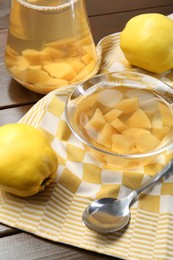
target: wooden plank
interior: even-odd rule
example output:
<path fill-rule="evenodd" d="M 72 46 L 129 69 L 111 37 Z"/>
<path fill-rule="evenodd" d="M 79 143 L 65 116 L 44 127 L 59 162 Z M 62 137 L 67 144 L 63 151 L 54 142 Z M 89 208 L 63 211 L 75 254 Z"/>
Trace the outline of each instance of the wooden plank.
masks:
<path fill-rule="evenodd" d="M 172 0 L 159 0 L 155 1 L 147 0 L 137 0 L 139 1 L 133 0 L 120 0 L 122 1 L 116 0 L 85 0 L 88 14 L 90 16 L 98 15 L 103 14 L 114 13 L 123 12 L 142 9 L 146 9 L 145 11 L 146 13 L 148 8 L 161 7 L 170 5 L 170 9 L 173 4 Z"/>
<path fill-rule="evenodd" d="M 32 106 L 33 105 L 29 105 L 25 106 L 21 106 L 7 109 L 0 110 L 0 126 L 6 124 L 11 123 L 15 123 L 19 121 L 27 112 Z"/>
<path fill-rule="evenodd" d="M 9 259 L 11 260 L 22 259 L 29 260 L 34 259 L 49 260 L 47 259 L 54 260 L 52 259 L 59 260 L 81 260 L 79 259 L 88 260 L 88 259 L 95 260 L 115 260 L 118 258 L 115 258 L 84 250 L 70 246 L 58 243 L 56 243 L 36 237 L 30 234 L 22 233 L 7 237 L 5 237 L 0 239 L 0 253 L 1 251 L 0 258 L 1 260 L 5 260 Z"/>
<path fill-rule="evenodd" d="M 24 105 L 34 103 L 40 99 L 43 95 L 38 94 L 34 92 L 30 91 L 23 87 L 13 79 L 12 78 L 6 69 L 3 63 L 0 66 L 0 89 L 1 93 L 0 98 L 0 109 L 17 105 Z"/>
<path fill-rule="evenodd" d="M 135 16 L 139 14 L 146 13 L 146 9 L 141 10 L 133 11 L 125 13 L 121 13 L 115 14 L 117 13 L 102 15 L 104 16 L 98 16 L 90 17 L 89 19 L 93 37 L 96 43 L 98 43 L 99 40 L 108 35 L 113 33 L 122 31 L 126 24 L 128 20 Z M 160 8 L 160 7 L 149 9 L 147 9 L 147 12 L 150 13 L 154 12 L 159 13 L 161 13 L 167 15 L 173 12 L 173 4 L 171 7 L 169 6 L 164 7 Z"/>
<path fill-rule="evenodd" d="M 11 0 L 1 0 L 0 3 L 0 29 L 8 28 L 9 22 L 9 17 L 11 2 Z"/>
<path fill-rule="evenodd" d="M 6 44 L 7 34 L 7 29 L 2 29 L 4 30 L 0 30 L 0 63 L 4 63 L 4 53 Z"/>

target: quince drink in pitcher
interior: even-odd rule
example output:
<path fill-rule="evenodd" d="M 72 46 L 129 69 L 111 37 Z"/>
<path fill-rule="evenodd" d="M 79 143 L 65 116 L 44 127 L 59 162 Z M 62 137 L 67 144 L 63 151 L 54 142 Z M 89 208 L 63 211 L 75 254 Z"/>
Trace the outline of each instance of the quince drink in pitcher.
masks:
<path fill-rule="evenodd" d="M 83 0 L 13 0 L 11 9 L 9 30 L 5 55 L 5 64 L 14 79 L 27 88 L 36 92 L 46 94 L 52 90 L 78 82 L 90 77 L 97 63 L 97 56 L 95 46 L 89 25 L 84 2 Z"/>

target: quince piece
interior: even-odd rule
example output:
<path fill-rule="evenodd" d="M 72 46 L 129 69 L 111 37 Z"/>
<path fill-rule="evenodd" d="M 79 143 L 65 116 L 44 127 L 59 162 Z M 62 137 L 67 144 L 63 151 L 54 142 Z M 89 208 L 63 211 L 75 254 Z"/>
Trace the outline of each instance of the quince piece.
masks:
<path fill-rule="evenodd" d="M 161 103 L 159 103 L 159 106 L 160 112 L 162 116 L 162 120 L 164 125 L 171 127 L 173 126 L 173 113 L 170 107 L 169 109 L 165 104 Z"/>
<path fill-rule="evenodd" d="M 90 129 L 95 128 L 93 129 L 100 130 L 102 128 L 105 123 L 105 119 L 100 109 L 98 108 L 97 107 L 93 115 L 90 119 L 86 124 L 85 127 L 86 129 Z"/>
<path fill-rule="evenodd" d="M 129 118 L 127 122 L 128 126 L 136 128 L 136 127 L 143 128 L 151 128 L 151 123 L 149 119 L 144 111 L 140 109 L 137 109 Z"/>
<path fill-rule="evenodd" d="M 90 55 L 88 54 L 87 54 L 83 56 L 82 55 L 81 59 L 83 63 L 87 65 L 88 64 L 92 61 L 92 59 Z"/>
<path fill-rule="evenodd" d="M 101 130 L 98 132 L 97 141 L 99 143 L 108 148 L 111 148 L 111 137 L 115 132 L 114 128 L 108 123 L 105 123 Z"/>
<path fill-rule="evenodd" d="M 112 137 L 112 151 L 115 152 L 123 154 L 130 153 L 134 150 L 136 138 L 134 137 L 132 137 L 120 134 L 113 134 Z"/>
<path fill-rule="evenodd" d="M 5 58 L 5 63 L 8 68 L 12 67 L 16 65 L 15 58 L 11 58 L 7 56 Z"/>
<path fill-rule="evenodd" d="M 89 102 L 88 101 L 87 97 L 85 100 L 85 98 L 81 101 L 80 106 L 80 114 L 84 113 L 84 115 L 82 116 L 90 118 L 93 116 L 93 111 L 99 107 L 97 101 L 97 95 L 92 95 L 91 97 L 90 95 Z"/>
<path fill-rule="evenodd" d="M 173 36 L 173 20 L 164 15 L 156 13 L 147 13 L 145 14 L 137 15 L 128 21 L 124 29 L 120 35 L 120 46 L 126 58 L 131 64 L 149 71 L 156 73 L 162 73 L 168 70 L 173 68 L 173 56 L 172 52 Z"/>
<path fill-rule="evenodd" d="M 163 126 L 162 116 L 160 112 L 161 111 L 157 111 L 153 116 L 151 123 L 152 128 L 154 128 L 162 130 Z"/>
<path fill-rule="evenodd" d="M 116 106 L 116 108 L 122 111 L 124 112 L 122 113 L 130 113 L 138 109 L 138 99 L 137 97 L 133 97 L 135 98 L 125 99 L 120 101 Z"/>
<path fill-rule="evenodd" d="M 10 68 L 10 71 L 13 76 L 18 79 L 21 80 L 20 74 L 22 73 L 20 72 L 26 69 L 26 66 L 23 67 L 21 66 L 14 65 L 14 66 Z"/>
<path fill-rule="evenodd" d="M 122 114 L 122 111 L 119 110 L 115 108 L 116 109 L 112 109 L 104 115 L 106 121 L 110 123 L 113 121 Z"/>
<path fill-rule="evenodd" d="M 136 145 L 137 150 L 141 153 L 145 153 L 151 151 L 159 146 L 160 142 L 160 140 L 156 137 L 150 133 L 145 133 L 141 134 L 138 138 L 137 136 Z"/>
<path fill-rule="evenodd" d="M 121 119 L 116 118 L 115 120 L 111 122 L 111 124 L 115 129 L 121 133 L 122 132 L 127 129 L 128 129 L 127 125 L 120 120 Z"/>
<path fill-rule="evenodd" d="M 98 102 L 105 106 L 111 108 L 111 110 L 113 106 L 115 106 L 119 101 L 120 103 L 121 97 L 122 99 L 123 93 L 121 91 L 114 89 L 106 89 L 104 90 L 99 92 L 98 97 Z"/>
<path fill-rule="evenodd" d="M 49 59 L 50 60 L 54 60 L 59 58 L 63 58 L 65 56 L 64 52 L 54 48 L 51 47 L 47 47 L 45 48 L 40 52 L 43 54 L 47 54 L 47 56 Z"/>
<path fill-rule="evenodd" d="M 24 66 L 27 67 L 29 66 L 29 63 L 25 57 L 21 56 L 17 56 L 15 62 L 15 64 L 19 66 L 24 67 Z"/>
<path fill-rule="evenodd" d="M 137 137 L 144 133 L 151 133 L 147 130 L 142 128 L 129 128 L 121 133 L 124 135 L 130 136 Z"/>
<path fill-rule="evenodd" d="M 97 140 L 97 134 L 98 134 L 97 130 L 96 130 L 92 128 L 93 129 L 85 129 L 86 132 L 89 138 L 91 138 L 91 142 L 93 142 L 93 140 L 96 144 Z"/>
<path fill-rule="evenodd" d="M 93 45 L 86 45 L 88 46 L 83 46 L 83 49 L 85 53 L 89 54 L 90 57 L 95 61 L 96 61 L 96 57 L 95 48 Z"/>
<path fill-rule="evenodd" d="M 155 98 L 148 98 L 148 100 L 144 100 L 140 102 L 140 108 L 146 113 L 152 115 L 152 114 L 157 112 L 158 110 L 158 106 L 159 102 L 157 98 L 153 97 Z"/>
<path fill-rule="evenodd" d="M 168 126 L 163 126 L 163 128 L 161 129 L 157 128 L 153 128 L 151 132 L 154 136 L 160 140 L 162 140 L 165 136 L 166 138 L 166 135 L 170 132 L 171 128 Z"/>
<path fill-rule="evenodd" d="M 50 57 L 48 53 L 46 52 L 29 49 L 27 49 L 22 52 L 23 57 L 28 61 L 30 65 L 41 65 L 46 61 L 50 61 Z"/>
<path fill-rule="evenodd" d="M 149 91 L 142 89 L 135 88 L 133 89 L 134 88 L 127 90 L 125 93 L 126 96 L 130 98 L 138 97 L 139 101 L 139 105 L 141 108 L 141 104 L 143 104 L 149 100 L 155 98 L 155 95 L 150 91 Z"/>
<path fill-rule="evenodd" d="M 20 72 L 19 76 L 20 76 L 21 81 L 29 83 L 34 83 L 46 81 L 50 78 L 47 72 L 44 71 L 40 69 L 34 69 L 29 67 L 24 70 Z"/>
<path fill-rule="evenodd" d="M 96 65 L 94 61 L 92 60 L 89 64 L 84 67 L 76 76 L 73 81 L 77 82 L 78 81 L 82 80 L 88 76 L 89 76 L 93 69 L 94 69 L 95 65 Z"/>
<path fill-rule="evenodd" d="M 43 66 L 44 70 L 47 72 L 53 77 L 66 80 L 69 81 L 73 80 L 73 78 L 74 78 L 76 74 L 75 72 L 69 64 L 64 62 L 56 62 L 58 63 L 53 63 L 47 64 Z"/>
<path fill-rule="evenodd" d="M 32 65 L 28 66 L 30 69 L 42 69 L 42 66 L 40 65 Z"/>
<path fill-rule="evenodd" d="M 71 66 L 77 74 L 78 73 L 83 69 L 84 69 L 85 65 L 83 63 L 76 59 L 77 60 L 74 60 L 71 62 L 70 63 Z"/>

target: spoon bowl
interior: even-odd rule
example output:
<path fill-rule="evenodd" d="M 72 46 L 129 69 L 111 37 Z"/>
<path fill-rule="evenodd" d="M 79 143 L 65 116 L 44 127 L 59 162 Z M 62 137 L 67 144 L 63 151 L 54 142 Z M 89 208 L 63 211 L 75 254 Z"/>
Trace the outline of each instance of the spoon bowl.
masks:
<path fill-rule="evenodd" d="M 83 221 L 87 227 L 95 231 L 103 233 L 112 232 L 116 231 L 128 224 L 128 223 L 130 219 L 130 213 L 127 201 L 129 199 L 128 197 L 122 200 L 118 200 L 111 198 L 105 198 L 95 201 L 90 205 L 88 206 L 84 212 L 83 217 Z M 128 206 L 123 206 L 126 205 Z"/>
<path fill-rule="evenodd" d="M 114 232 L 121 229 L 129 223 L 130 217 L 130 207 L 136 199 L 141 192 L 157 183 L 160 179 L 166 176 L 173 168 L 173 160 L 171 160 L 164 168 L 160 170 L 157 174 L 150 178 L 137 189 L 133 191 L 126 197 L 122 199 L 118 200 L 111 198 L 102 198 L 91 203 L 85 210 L 83 214 L 82 219 L 85 224 L 88 228 L 97 232 L 103 233 L 107 233 Z"/>

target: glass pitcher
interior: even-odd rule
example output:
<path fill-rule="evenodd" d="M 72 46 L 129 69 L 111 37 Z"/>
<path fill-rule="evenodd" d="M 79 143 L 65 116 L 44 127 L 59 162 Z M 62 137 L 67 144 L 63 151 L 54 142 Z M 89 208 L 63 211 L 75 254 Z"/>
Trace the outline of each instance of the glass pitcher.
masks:
<path fill-rule="evenodd" d="M 52 90 L 63 86 L 67 86 L 85 80 L 92 73 L 96 66 L 97 62 L 97 55 L 95 46 L 89 25 L 84 0 L 12 0 L 10 19 L 10 23 L 5 54 L 5 62 L 6 66 L 13 78 L 26 88 L 36 92 L 46 94 Z"/>

